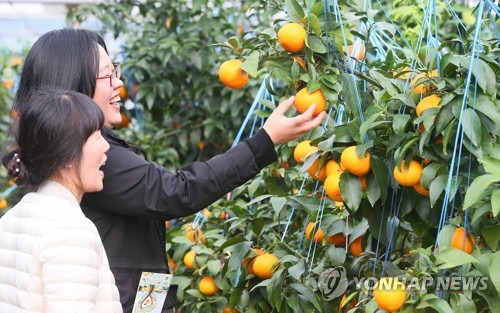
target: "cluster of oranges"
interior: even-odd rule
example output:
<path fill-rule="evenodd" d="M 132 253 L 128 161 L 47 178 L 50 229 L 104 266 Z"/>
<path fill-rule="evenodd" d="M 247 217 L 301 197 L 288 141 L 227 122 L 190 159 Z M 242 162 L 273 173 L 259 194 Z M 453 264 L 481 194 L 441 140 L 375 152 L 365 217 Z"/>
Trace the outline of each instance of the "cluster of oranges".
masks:
<path fill-rule="evenodd" d="M 250 274 L 252 274 L 262 279 L 268 279 L 272 277 L 275 268 L 275 264 L 278 262 L 278 258 L 272 254 L 264 251 L 260 249 L 252 249 L 253 256 L 243 259 L 242 266 Z"/>
<path fill-rule="evenodd" d="M 307 33 L 303 26 L 297 23 L 288 23 L 281 28 L 278 32 L 278 41 L 283 49 L 294 54 L 302 51 L 306 46 L 306 41 Z M 241 68 L 242 61 L 238 59 L 231 59 L 222 63 L 218 72 L 220 81 L 226 86 L 233 89 L 239 89 L 243 87 L 247 84 L 250 75 Z M 302 88 L 296 93 L 294 105 L 298 112 L 303 113 L 312 105 L 316 105 L 313 115 L 317 115 L 326 109 L 326 99 L 321 89 L 317 89 L 310 92 L 306 88 Z M 307 66 L 303 59 L 297 56 L 292 56 L 295 61 L 307 72 Z"/>
<path fill-rule="evenodd" d="M 366 175 L 371 171 L 370 158 L 370 154 L 367 150 L 363 156 L 359 156 L 356 152 L 356 146 L 348 146 L 342 153 L 340 159 L 340 163 L 332 159 L 328 160 L 320 169 L 320 158 L 315 159 L 308 169 L 308 173 L 314 178 L 321 181 L 324 181 L 324 187 L 326 195 L 335 201 L 343 202 L 345 200 L 342 197 L 340 187 L 340 176 L 346 171 L 359 177 L 361 185 L 363 191 L 366 191 Z M 301 142 L 295 147 L 293 155 L 295 160 L 299 163 L 303 163 L 307 157 L 317 152 L 318 148 L 312 145 L 310 140 L 306 140 Z"/>
<path fill-rule="evenodd" d="M 305 237 L 309 240 L 315 243 L 322 243 L 325 236 L 324 232 L 321 228 L 316 226 L 318 222 L 309 222 L 306 227 L 305 232 Z M 349 249 L 352 255 L 356 257 L 360 256 L 364 250 L 362 244 L 363 236 L 359 236 L 354 240 L 350 243 Z M 326 241 L 332 245 L 341 247 L 346 245 L 346 236 L 341 232 L 333 235 L 326 236 Z"/>

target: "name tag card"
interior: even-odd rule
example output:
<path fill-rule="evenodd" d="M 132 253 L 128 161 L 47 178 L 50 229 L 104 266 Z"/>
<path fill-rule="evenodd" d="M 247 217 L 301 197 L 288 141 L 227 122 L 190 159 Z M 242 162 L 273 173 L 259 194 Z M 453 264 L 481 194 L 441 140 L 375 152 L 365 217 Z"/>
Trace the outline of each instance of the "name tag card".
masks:
<path fill-rule="evenodd" d="M 139 284 L 132 313 L 161 313 L 164 303 L 166 299 L 167 293 L 172 281 L 173 275 L 161 273 L 143 272 Z"/>

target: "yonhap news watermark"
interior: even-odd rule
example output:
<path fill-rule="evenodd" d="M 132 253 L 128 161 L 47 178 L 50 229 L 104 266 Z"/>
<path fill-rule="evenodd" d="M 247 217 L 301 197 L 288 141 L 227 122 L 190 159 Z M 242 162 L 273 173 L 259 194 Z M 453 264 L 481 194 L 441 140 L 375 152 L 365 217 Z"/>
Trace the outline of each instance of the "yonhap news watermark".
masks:
<path fill-rule="evenodd" d="M 325 300 L 331 300 L 345 293 L 350 283 L 354 285 L 357 290 L 373 290 L 375 287 L 389 290 L 398 289 L 404 286 L 406 290 L 423 290 L 432 289 L 438 291 L 457 291 L 480 290 L 487 290 L 488 277 L 484 276 L 439 276 L 433 277 L 429 276 L 419 277 L 394 277 L 388 280 L 381 280 L 380 286 L 377 286 L 380 279 L 379 277 L 353 277 L 350 281 L 347 277 L 347 272 L 344 267 L 339 266 L 334 268 L 328 269 L 322 272 L 318 281 L 318 288 L 322 293 Z"/>

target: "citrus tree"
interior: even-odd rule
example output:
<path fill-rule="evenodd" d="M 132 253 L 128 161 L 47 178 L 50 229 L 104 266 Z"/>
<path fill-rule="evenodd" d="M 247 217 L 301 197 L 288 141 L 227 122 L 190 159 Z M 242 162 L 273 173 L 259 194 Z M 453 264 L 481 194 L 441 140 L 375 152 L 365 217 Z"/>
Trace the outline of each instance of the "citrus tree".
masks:
<path fill-rule="evenodd" d="M 176 221 L 167 221 L 167 256 L 178 286 L 178 308 L 191 312 L 241 312 L 436 311 L 442 312 L 493 311 L 499 306 L 500 278 L 499 270 L 499 150 L 498 40 L 493 29 L 498 29 L 498 15 L 485 13 L 488 1 L 481 1 L 475 9 L 442 1 L 331 1 L 272 0 L 252 2 L 192 1 L 188 3 L 117 1 L 73 12 L 71 18 L 82 19 L 92 13 L 101 19 L 108 28 L 125 39 L 124 49 L 127 93 L 139 109 L 123 112 L 142 128 L 132 127 L 122 134 L 144 146 L 153 159 L 168 167 L 223 151 L 233 139 L 253 99 L 259 102 L 253 125 L 268 115 L 278 101 L 295 94 L 295 111 L 302 112 L 315 102 L 317 113 L 326 109 L 328 116 L 323 125 L 301 139 L 278 148 L 279 162 L 263 170 L 260 175 L 195 216 Z M 480 288 L 442 288 L 425 282 L 456 277 L 486 277 Z M 329 270 L 343 268 L 348 283 L 340 295 L 328 289 Z M 360 283 L 375 278 L 382 278 L 376 286 Z"/>
<path fill-rule="evenodd" d="M 235 76 L 266 82 L 267 90 L 279 99 L 295 94 L 295 107 L 299 113 L 315 102 L 317 113 L 326 109 L 330 115 L 323 125 L 301 140 L 279 147 L 280 163 L 262 171 L 260 176 L 208 208 L 208 212 L 186 220 L 187 225 L 171 227 L 168 240 L 180 288 L 179 298 L 181 307 L 194 311 L 239 310 L 246 312 L 273 311 L 286 312 L 341 311 L 422 311 L 457 312 L 468 310 L 493 312 L 499 304 L 498 248 L 499 174 L 498 144 L 500 103 L 498 93 L 498 40 L 487 28 L 469 27 L 456 18 L 467 9 L 462 7 L 453 10 L 445 5 L 418 7 L 404 2 L 423 18 L 400 28 L 386 21 L 401 18 L 401 11 L 384 2 L 384 10 L 366 7 L 366 2 L 288 1 L 265 1 L 268 9 L 277 9 L 275 22 L 242 37 L 233 37 L 217 45 L 232 51 Z M 349 283 L 343 294 L 330 298 L 324 280 L 324 271 L 341 266 L 346 270 Z M 442 288 L 424 283 L 428 277 L 437 280 L 453 277 L 484 277 L 482 288 Z M 207 295 L 196 282 L 207 275 L 212 276 L 217 291 Z M 405 45 L 404 36 L 412 33 L 418 25 L 422 38 L 412 38 L 413 44 Z M 385 277 L 377 287 L 356 283 L 363 279 Z M 426 23 L 424 18 L 433 8 L 439 24 Z M 191 240 L 188 235 L 193 228 L 204 232 L 198 240 Z M 262 105 L 273 108 L 275 103 L 261 98 Z M 499 21 L 486 19 L 483 23 L 492 27 Z M 479 5 L 477 16 L 482 19 L 484 11 Z M 269 111 L 261 110 L 256 113 L 265 118 Z M 220 213 L 230 214 L 224 222 L 220 218 Z M 186 251 L 194 258 L 186 264 Z M 231 82 L 220 81 L 231 89 Z M 478 50 L 478 36 L 483 39 Z M 386 44 L 393 38 L 397 43 Z"/>

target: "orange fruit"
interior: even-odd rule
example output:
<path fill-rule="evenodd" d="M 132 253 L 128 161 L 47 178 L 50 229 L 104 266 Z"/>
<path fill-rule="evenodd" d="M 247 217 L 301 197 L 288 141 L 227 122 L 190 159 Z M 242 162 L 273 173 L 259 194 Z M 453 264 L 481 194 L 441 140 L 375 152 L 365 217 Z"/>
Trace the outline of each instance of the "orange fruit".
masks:
<path fill-rule="evenodd" d="M 267 279 L 272 277 L 273 273 L 272 269 L 274 265 L 278 262 L 278 258 L 277 257 L 273 255 L 268 253 L 265 253 L 261 255 L 256 257 L 253 263 L 253 269 L 256 276 L 262 279 Z"/>
<path fill-rule="evenodd" d="M 305 234 L 306 238 L 316 243 L 320 243 L 322 242 L 324 237 L 324 233 L 320 227 L 317 229 L 316 230 L 312 239 L 311 238 L 311 233 L 313 230 L 317 222 L 309 222 L 307 226 L 306 225 Z"/>
<path fill-rule="evenodd" d="M 421 78 L 426 77 L 435 77 L 439 76 L 437 70 L 434 70 L 430 73 L 421 73 L 414 77 L 411 82 L 409 86 L 413 87 L 412 93 L 417 94 L 421 94 L 425 93 L 434 87 L 424 85 L 424 83 L 421 83 L 415 86 L 416 82 Z"/>
<path fill-rule="evenodd" d="M 126 89 L 124 85 L 122 85 L 119 90 L 119 96 L 121 99 L 125 99 L 126 98 L 128 94 Z"/>
<path fill-rule="evenodd" d="M 404 284 L 392 277 L 382 277 L 379 281 L 375 286 L 373 291 L 373 295 L 376 302 L 379 308 L 388 312 L 394 312 L 399 310 L 403 305 L 406 299 L 406 292 Z"/>
<path fill-rule="evenodd" d="M 191 228 L 188 228 L 186 235 L 186 236 L 191 242 L 196 243 L 200 242 L 204 243 L 206 242 L 206 238 L 203 237 L 203 232 L 201 229 L 197 229 L 195 230 Z"/>
<path fill-rule="evenodd" d="M 303 163 L 305 161 L 305 157 L 314 152 L 318 151 L 318 148 L 310 145 L 311 141 L 310 140 L 306 140 L 301 142 L 294 148 L 294 153 L 293 153 L 295 161 L 299 163 Z"/>
<path fill-rule="evenodd" d="M 343 202 L 343 199 L 341 195 L 340 186 L 340 177 L 342 173 L 343 172 L 334 172 L 327 176 L 327 177 L 324 183 L 324 190 L 328 197 L 335 201 L 339 201 Z"/>
<path fill-rule="evenodd" d="M 327 177 L 334 172 L 343 172 L 342 168 L 341 168 L 339 163 L 332 159 L 331 159 L 327 161 L 325 165 L 325 173 Z"/>
<path fill-rule="evenodd" d="M 206 208 L 204 208 L 202 212 L 202 216 L 207 217 L 205 218 L 210 218 L 212 215 L 212 213 Z"/>
<path fill-rule="evenodd" d="M 347 295 L 345 294 L 344 294 L 340 302 L 338 309 L 341 311 L 348 311 L 355 307 L 357 303 L 357 299 L 355 298 L 353 298 L 351 302 L 348 304 L 345 303 L 347 299 Z"/>
<path fill-rule="evenodd" d="M 476 241 L 469 235 L 471 234 L 465 234 L 464 228 L 457 228 L 455 231 L 451 241 L 451 247 L 461 250 L 469 254 L 473 252 L 474 248 L 473 245 Z"/>
<path fill-rule="evenodd" d="M 12 62 L 14 67 L 19 66 L 23 62 L 22 58 L 18 57 L 13 57 Z"/>
<path fill-rule="evenodd" d="M 353 256 L 357 257 L 363 253 L 362 243 L 363 237 L 364 236 L 360 236 L 353 241 L 350 246 L 350 251 Z"/>
<path fill-rule="evenodd" d="M 212 277 L 210 276 L 204 276 L 200 281 L 198 287 L 199 291 L 203 294 L 207 296 L 209 296 L 215 294 L 219 289 L 216 285 Z"/>
<path fill-rule="evenodd" d="M 414 160 L 411 161 L 409 167 L 405 168 L 404 159 L 401 164 L 401 171 L 396 165 L 393 172 L 393 174 L 395 179 L 400 185 L 405 186 L 410 186 L 408 187 L 414 186 L 420 183 L 420 179 L 422 175 L 423 169 L 422 165 L 418 162 Z"/>
<path fill-rule="evenodd" d="M 341 155 L 340 163 L 343 169 L 355 175 L 360 176 L 364 176 L 369 173 L 371 169 L 370 160 L 370 154 L 367 150 L 364 157 L 359 157 L 356 153 L 356 146 L 350 146 L 343 151 Z"/>
<path fill-rule="evenodd" d="M 166 221 L 165 222 L 165 229 L 169 229 L 171 224 L 172 223 L 168 220 Z"/>
<path fill-rule="evenodd" d="M 296 109 L 299 113 L 304 113 L 314 102 L 316 105 L 315 109 L 313 115 L 315 116 L 325 110 L 326 106 L 326 99 L 323 94 L 321 90 L 319 89 L 309 94 L 306 87 L 298 91 L 295 97 L 294 101 L 294 105 Z"/>
<path fill-rule="evenodd" d="M 223 313 L 238 313 L 238 311 L 235 307 L 232 311 L 230 308 L 227 307 L 223 309 Z"/>
<path fill-rule="evenodd" d="M 171 271 L 172 272 L 176 270 L 178 266 L 177 265 L 172 258 L 169 257 L 168 260 L 168 265 Z"/>
<path fill-rule="evenodd" d="M 243 87 L 247 84 L 248 80 L 248 75 L 245 71 L 240 68 L 242 61 L 235 59 L 231 60 L 228 60 L 223 63 L 222 64 L 219 69 L 219 78 L 222 83 L 228 87 L 235 89 L 239 89 Z"/>
<path fill-rule="evenodd" d="M 7 202 L 5 198 L 1 198 L 3 199 L 0 199 L 0 209 L 2 209 L 6 208 L 8 203 Z"/>
<path fill-rule="evenodd" d="M 362 61 L 363 61 L 365 56 L 366 50 L 365 46 L 363 43 L 359 42 L 360 43 L 348 45 L 348 49 L 349 55 L 350 56 L 356 59 L 361 62 Z M 343 46 L 342 49 L 345 53 L 345 46 Z"/>
<path fill-rule="evenodd" d="M 13 87 L 14 85 L 14 81 L 13 79 L 9 79 L 4 81 L 3 82 L 2 84 L 5 89 L 9 89 Z"/>
<path fill-rule="evenodd" d="M 247 257 L 249 258 L 244 258 L 242 262 L 242 266 L 244 269 L 248 269 L 249 274 L 255 274 L 253 267 L 253 262 L 254 264 L 255 257 Z M 259 256 L 265 253 L 263 250 L 259 249 L 252 249 L 253 252 L 257 254 L 257 256 Z"/>
<path fill-rule="evenodd" d="M 412 187 L 418 192 L 416 193 L 418 193 L 424 196 L 429 196 L 429 190 L 425 189 L 420 183 L 418 183 Z"/>
<path fill-rule="evenodd" d="M 308 72 L 306 64 L 304 60 L 300 57 L 293 57 L 294 60 L 303 68 L 306 73 Z"/>
<path fill-rule="evenodd" d="M 303 26 L 297 23 L 288 23 L 281 28 L 278 32 L 278 40 L 281 46 L 286 50 L 293 53 L 301 51 L 305 46 L 305 41 L 307 33 Z"/>
<path fill-rule="evenodd" d="M 407 66 L 400 70 L 400 72 L 392 71 L 393 75 L 393 76 L 397 76 L 398 79 L 406 79 L 410 78 L 412 73 L 406 71 L 410 71 L 411 70 L 410 67 Z M 406 72 L 407 72 L 398 76 L 397 75 L 402 72 Z"/>
<path fill-rule="evenodd" d="M 416 108 L 416 112 L 417 116 L 419 116 L 426 110 L 430 108 L 436 107 L 440 107 L 438 105 L 441 100 L 442 99 L 438 96 L 433 94 L 424 98 L 417 104 Z"/>
<path fill-rule="evenodd" d="M 344 234 L 343 233 L 339 233 L 331 236 L 327 236 L 327 241 L 331 244 L 335 245 L 336 246 L 341 246 L 345 245 L 346 238 Z"/>
<path fill-rule="evenodd" d="M 326 178 L 326 170 L 324 166 L 320 169 L 319 170 L 319 166 L 320 158 L 316 158 L 308 169 L 308 173 L 315 179 L 320 181 L 324 181 Z"/>
<path fill-rule="evenodd" d="M 120 129 L 123 128 L 128 128 L 130 124 L 130 120 L 125 113 L 121 112 L 121 121 L 117 126 L 116 124 L 116 128 Z"/>
<path fill-rule="evenodd" d="M 195 258 L 196 258 L 196 253 L 194 250 L 190 250 L 190 251 L 186 253 L 183 259 L 183 262 L 186 267 L 193 270 L 194 269 L 198 267 L 198 263 L 197 265 Z"/>

